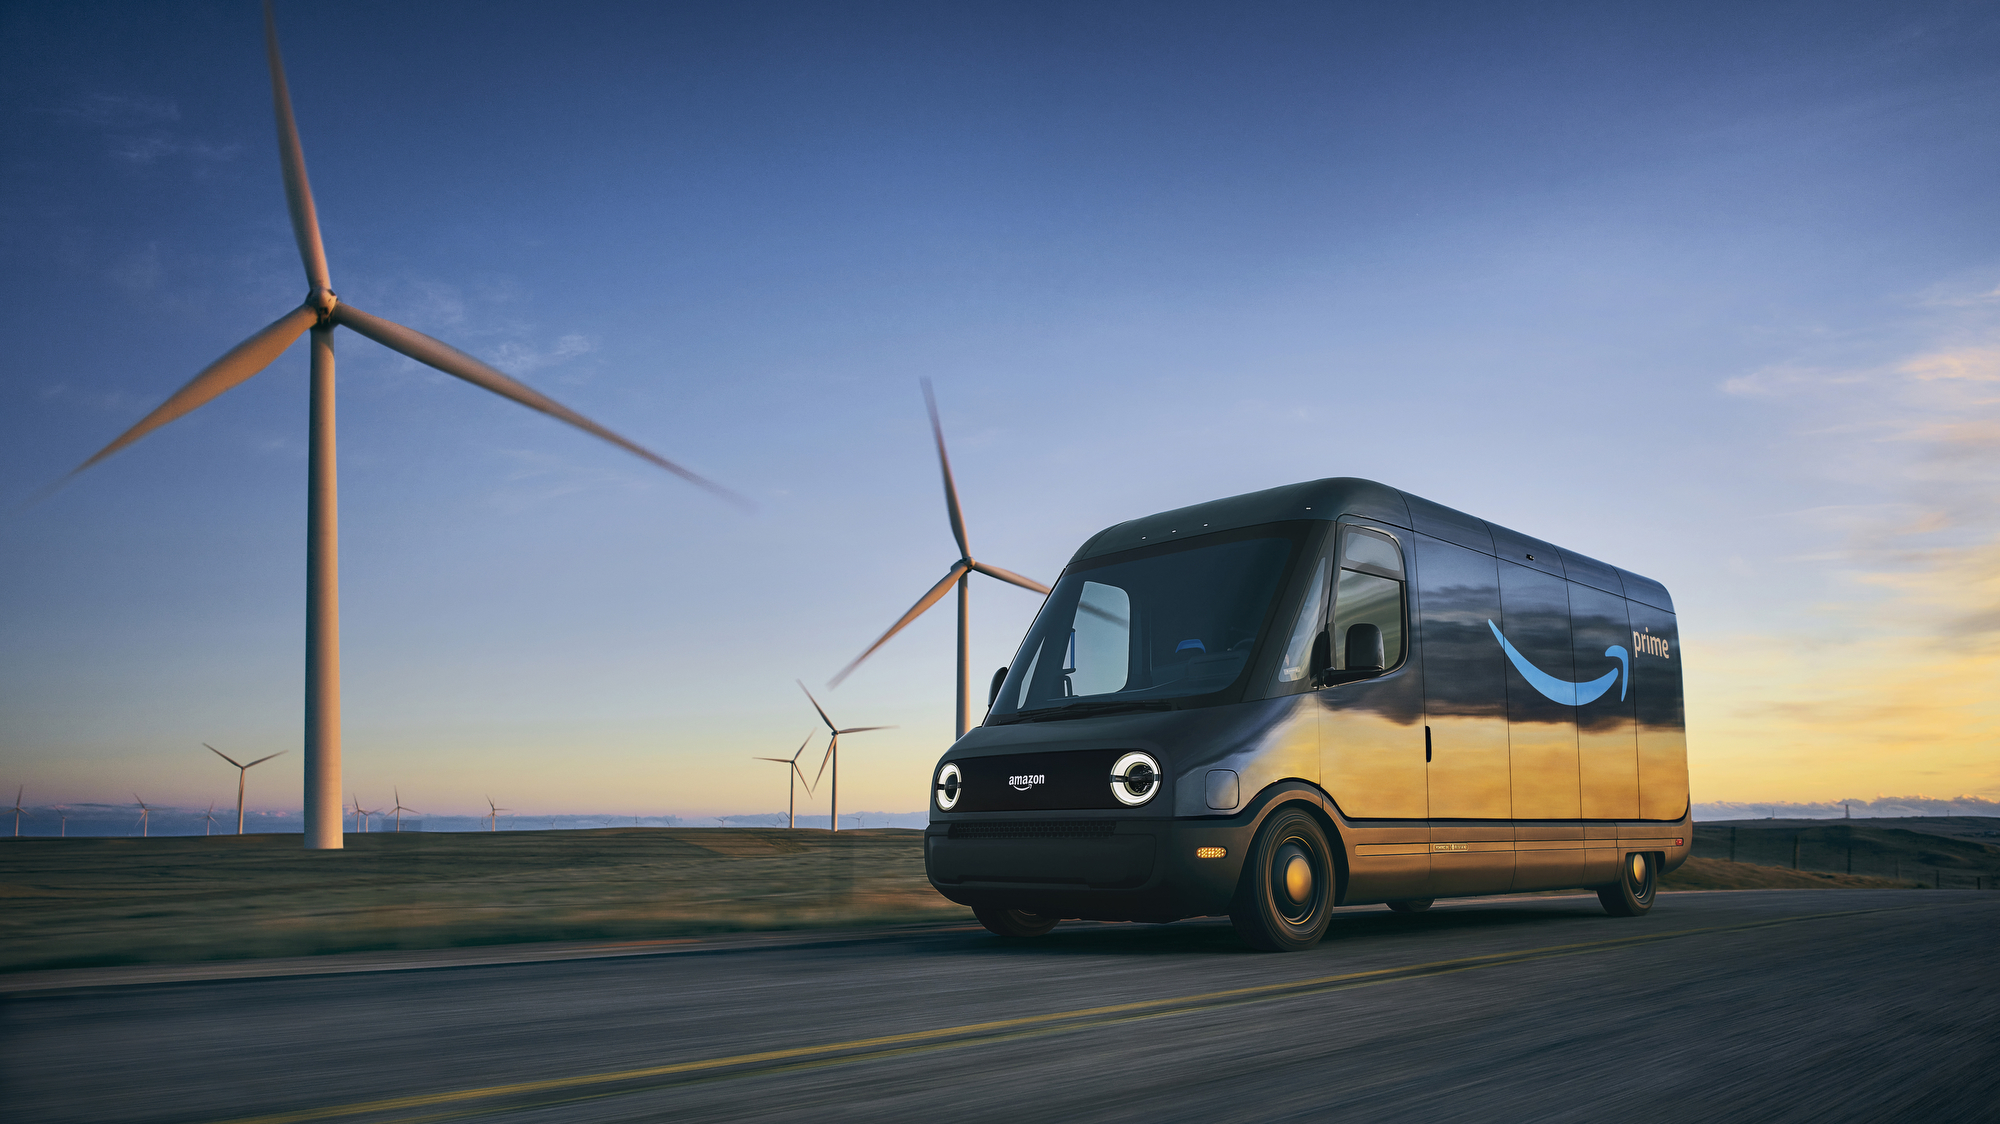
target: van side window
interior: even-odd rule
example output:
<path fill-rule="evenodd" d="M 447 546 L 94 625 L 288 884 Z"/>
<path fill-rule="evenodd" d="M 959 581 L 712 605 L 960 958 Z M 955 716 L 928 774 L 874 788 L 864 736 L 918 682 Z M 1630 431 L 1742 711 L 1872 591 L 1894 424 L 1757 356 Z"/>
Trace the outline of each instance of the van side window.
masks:
<path fill-rule="evenodd" d="M 1405 647 L 1404 624 L 1405 582 L 1400 548 L 1388 536 L 1358 528 L 1348 528 L 1344 533 L 1340 570 L 1335 590 L 1332 654 L 1336 670 L 1347 669 L 1346 635 L 1354 624 L 1372 624 L 1381 630 L 1386 667 L 1395 668 L 1402 660 Z"/>

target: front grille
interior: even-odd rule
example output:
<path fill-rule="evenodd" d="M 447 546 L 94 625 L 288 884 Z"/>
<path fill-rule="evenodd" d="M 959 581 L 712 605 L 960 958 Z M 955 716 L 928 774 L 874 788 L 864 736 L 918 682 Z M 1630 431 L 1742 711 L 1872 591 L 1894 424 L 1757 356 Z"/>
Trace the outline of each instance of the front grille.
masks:
<path fill-rule="evenodd" d="M 1089 839 L 1106 838 L 1114 835 L 1116 820 L 1058 820 L 1046 821 L 1011 821 L 961 822 L 950 824 L 949 837 L 953 839 Z"/>

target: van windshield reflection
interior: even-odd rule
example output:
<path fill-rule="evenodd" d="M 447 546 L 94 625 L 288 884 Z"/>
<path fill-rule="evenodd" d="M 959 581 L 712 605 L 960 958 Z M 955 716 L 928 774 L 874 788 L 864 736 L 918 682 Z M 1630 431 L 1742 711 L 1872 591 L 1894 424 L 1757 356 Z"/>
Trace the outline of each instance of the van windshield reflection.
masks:
<path fill-rule="evenodd" d="M 1246 537 L 1192 548 L 1171 549 L 1069 571 L 1057 584 L 1029 633 L 994 702 L 988 722 L 1001 723 L 1055 715 L 1042 713 L 1075 706 L 1078 715 L 1122 709 L 1150 709 L 1153 700 L 1210 695 L 1236 685 L 1245 675 L 1294 549 L 1291 537 Z"/>

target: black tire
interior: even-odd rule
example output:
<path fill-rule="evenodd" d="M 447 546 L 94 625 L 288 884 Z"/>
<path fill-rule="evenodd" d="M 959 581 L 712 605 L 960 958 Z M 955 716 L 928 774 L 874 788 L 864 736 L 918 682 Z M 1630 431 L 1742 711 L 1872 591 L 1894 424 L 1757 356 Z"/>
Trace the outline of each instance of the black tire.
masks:
<path fill-rule="evenodd" d="M 1650 853 L 1636 852 L 1625 856 L 1621 863 L 1619 880 L 1614 883 L 1597 888 L 1597 894 L 1603 907 L 1608 914 L 1619 917 L 1634 917 L 1646 914 L 1653 904 L 1657 892 L 1658 860 Z"/>
<path fill-rule="evenodd" d="M 1276 812 L 1260 830 L 1250 850 L 1230 917 L 1238 934 L 1250 946 L 1261 951 L 1297 952 L 1312 949 L 1322 938 L 1330 920 L 1335 894 L 1335 870 L 1326 836 L 1315 817 L 1296 807 Z"/>
<path fill-rule="evenodd" d="M 976 917 L 983 926 L 991 932 L 1002 937 L 1017 938 L 1039 937 L 1046 934 L 1056 926 L 1060 919 L 1014 909 L 989 909 L 979 908 L 974 911 Z"/>
<path fill-rule="evenodd" d="M 1427 911 L 1434 903 L 1434 899 L 1409 899 L 1411 900 L 1393 901 L 1386 903 L 1389 909 L 1398 913 L 1411 914 Z"/>

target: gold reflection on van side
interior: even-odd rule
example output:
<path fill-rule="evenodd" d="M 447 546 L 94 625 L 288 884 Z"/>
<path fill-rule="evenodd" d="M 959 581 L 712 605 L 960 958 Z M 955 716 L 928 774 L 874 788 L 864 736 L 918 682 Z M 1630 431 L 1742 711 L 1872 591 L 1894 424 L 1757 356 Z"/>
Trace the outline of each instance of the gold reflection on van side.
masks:
<path fill-rule="evenodd" d="M 1510 758 L 1512 786 L 1512 813 L 1516 819 L 1576 819 L 1580 811 L 1576 726 L 1572 721 L 1558 722 L 1519 722 L 1510 727 Z"/>
<path fill-rule="evenodd" d="M 1688 804 L 1688 777 L 1686 764 L 1685 735 L 1683 730 L 1642 726 L 1638 733 L 1638 763 L 1640 802 L 1640 818 L 1658 820 L 1673 819 L 1682 815 Z"/>
<path fill-rule="evenodd" d="M 1637 754 L 1634 734 L 1628 712 L 1626 720 L 1609 729 L 1597 730 L 1586 728 L 1579 732 L 1579 757 L 1581 817 L 1589 820 L 1632 819 L 1639 815 Z"/>
<path fill-rule="evenodd" d="M 1322 708 L 1319 726 L 1324 787 L 1346 814 L 1357 818 L 1422 819 L 1426 816 L 1426 788 L 1423 727 L 1419 724 L 1398 723 L 1371 711 Z"/>
<path fill-rule="evenodd" d="M 1431 718 L 1433 754 L 1428 769 L 1428 813 L 1431 818 L 1512 819 L 1508 732 L 1506 718 L 1438 715 Z"/>

